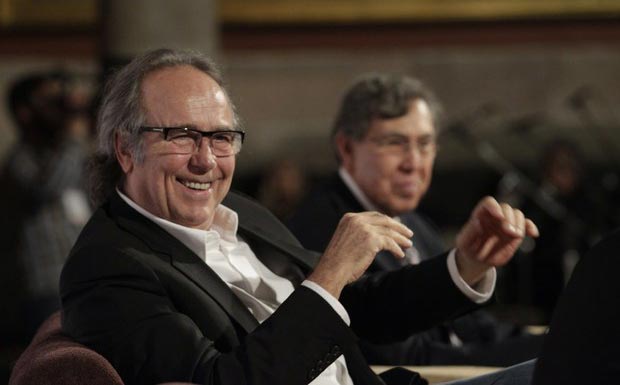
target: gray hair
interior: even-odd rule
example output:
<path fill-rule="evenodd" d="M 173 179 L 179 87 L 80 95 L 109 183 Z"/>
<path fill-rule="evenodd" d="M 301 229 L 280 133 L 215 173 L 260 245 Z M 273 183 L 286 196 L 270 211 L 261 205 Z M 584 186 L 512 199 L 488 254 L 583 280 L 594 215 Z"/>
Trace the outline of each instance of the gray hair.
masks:
<path fill-rule="evenodd" d="M 441 108 L 434 94 L 418 80 L 409 76 L 374 73 L 363 76 L 350 87 L 343 98 L 333 126 L 331 135 L 332 143 L 335 148 L 335 136 L 339 133 L 356 140 L 360 140 L 364 138 L 373 120 L 378 119 L 392 119 L 406 115 L 410 107 L 410 102 L 419 99 L 425 101 L 429 107 L 436 130 L 441 112 Z"/>
<path fill-rule="evenodd" d="M 122 145 L 133 154 L 137 162 L 143 161 L 143 153 L 142 138 L 138 130 L 145 120 L 145 112 L 142 105 L 141 94 L 141 87 L 143 79 L 149 74 L 160 69 L 184 65 L 192 66 L 210 76 L 226 93 L 219 71 L 213 62 L 205 56 L 197 52 L 166 49 L 158 49 L 146 53 L 136 58 L 109 78 L 104 89 L 102 100 L 97 119 L 97 148 L 89 167 L 90 198 L 94 205 L 99 205 L 111 193 L 123 178 L 123 174 L 115 154 L 115 136 L 119 135 Z M 233 111 L 234 124 L 239 125 L 233 104 L 228 98 Z"/>

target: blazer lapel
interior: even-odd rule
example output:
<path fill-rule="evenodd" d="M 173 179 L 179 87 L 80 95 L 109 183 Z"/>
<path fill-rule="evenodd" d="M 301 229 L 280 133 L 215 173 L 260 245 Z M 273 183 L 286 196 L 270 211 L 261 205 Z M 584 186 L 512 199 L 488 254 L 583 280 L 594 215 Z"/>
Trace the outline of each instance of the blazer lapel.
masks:
<path fill-rule="evenodd" d="M 320 254 L 311 251 L 299 246 L 282 242 L 277 242 L 262 229 L 254 226 L 251 224 L 240 224 L 239 228 L 241 235 L 247 237 L 267 243 L 277 251 L 285 254 L 304 269 L 308 271 L 312 270 L 318 261 Z"/>
<path fill-rule="evenodd" d="M 275 266 L 273 262 L 278 265 L 291 265 L 291 262 L 301 270 L 303 279 L 308 272 L 312 270 L 318 261 L 320 254 L 303 248 L 299 242 L 281 222 L 269 211 L 252 200 L 230 191 L 223 203 L 238 214 L 239 222 L 239 235 L 248 241 L 257 257 L 275 273 L 281 275 L 278 270 L 282 266 Z"/>
<path fill-rule="evenodd" d="M 230 317 L 234 320 L 248 333 L 252 331 L 258 326 L 258 322 L 245 306 L 229 288 L 224 281 L 193 252 L 178 240 L 156 224 L 137 212 L 125 203 L 118 195 L 114 194 L 111 200 L 111 209 L 116 218 L 117 224 L 144 241 L 157 253 L 166 255 L 169 259 L 171 266 L 186 276 L 208 295 L 213 298 Z"/>
<path fill-rule="evenodd" d="M 237 321 L 248 334 L 258 326 L 258 322 L 246 307 L 219 276 L 192 252 L 188 250 L 190 252 L 184 252 L 180 251 L 171 258 L 171 264 L 206 292 L 210 296 L 228 313 L 230 317 Z"/>

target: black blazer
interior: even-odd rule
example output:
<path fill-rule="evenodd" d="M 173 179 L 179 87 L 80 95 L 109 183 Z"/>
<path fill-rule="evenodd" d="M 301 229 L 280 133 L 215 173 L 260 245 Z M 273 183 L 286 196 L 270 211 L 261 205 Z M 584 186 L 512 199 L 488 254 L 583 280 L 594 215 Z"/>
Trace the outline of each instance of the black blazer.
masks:
<path fill-rule="evenodd" d="M 453 285 L 446 267 L 445 257 L 417 266 L 364 278 L 345 288 L 340 299 L 351 317 L 351 327 L 347 326 L 326 302 L 312 290 L 299 286 L 274 314 L 260 325 L 222 280 L 197 256 L 175 238 L 127 205 L 115 194 L 92 216 L 76 243 L 61 275 L 62 323 L 64 332 L 105 356 L 117 370 L 126 384 L 149 384 L 171 381 L 187 381 L 210 384 L 307 384 L 341 354 L 345 355 L 350 374 L 355 384 L 381 384 L 360 355 L 356 335 L 375 341 L 393 341 L 476 307 Z M 239 233 L 263 262 L 275 272 L 299 283 L 315 263 L 317 255 L 302 248 L 295 239 L 266 209 L 247 199 L 230 192 L 224 203 L 239 214 Z"/>
<path fill-rule="evenodd" d="M 618 276 L 620 269 L 620 230 L 616 230 L 597 245 L 579 261 L 565 290 L 556 306 L 542 352 L 537 362 L 532 383 L 536 385 L 552 385 L 557 384 L 572 385 L 595 384 L 599 385 L 616 384 L 620 381 L 620 334 L 618 330 L 620 323 L 620 280 Z"/>

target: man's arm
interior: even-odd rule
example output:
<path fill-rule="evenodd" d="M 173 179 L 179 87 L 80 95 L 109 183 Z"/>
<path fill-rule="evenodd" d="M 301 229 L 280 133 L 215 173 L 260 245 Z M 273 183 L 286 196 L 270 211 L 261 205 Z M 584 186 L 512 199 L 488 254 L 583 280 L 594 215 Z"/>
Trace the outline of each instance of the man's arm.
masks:
<path fill-rule="evenodd" d="M 328 246 L 311 275 L 308 278 L 321 286 L 338 299 L 343 287 L 361 277 L 379 251 L 387 250 L 399 258 L 404 258 L 404 250 L 412 245 L 410 238 L 414 235 L 407 227 L 382 214 L 376 212 L 348 213 L 342 218 Z M 519 211 L 506 204 L 501 205 L 491 197 L 486 197 L 477 205 L 468 221 L 461 230 L 457 239 L 456 259 L 459 273 L 471 287 L 481 280 L 489 269 L 507 264 L 526 235 L 538 236 L 537 227 Z"/>

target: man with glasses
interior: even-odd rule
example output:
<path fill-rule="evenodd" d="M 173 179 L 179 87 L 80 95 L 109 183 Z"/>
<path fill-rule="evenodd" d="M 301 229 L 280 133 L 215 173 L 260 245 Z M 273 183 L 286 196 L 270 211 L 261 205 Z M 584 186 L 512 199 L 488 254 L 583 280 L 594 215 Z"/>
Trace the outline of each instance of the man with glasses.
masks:
<path fill-rule="evenodd" d="M 314 190 L 299 207 L 288 223 L 289 227 L 306 248 L 319 251 L 325 250 L 342 216 L 349 212 L 377 211 L 391 217 L 405 225 L 414 232 L 413 246 L 405 250 L 405 258 L 396 258 L 389 252 L 379 252 L 367 272 L 393 271 L 407 264 L 417 264 L 445 252 L 446 248 L 438 232 L 430 222 L 416 211 L 431 182 L 433 165 L 437 152 L 437 127 L 440 107 L 434 95 L 418 80 L 410 77 L 386 74 L 368 74 L 360 79 L 345 93 L 332 130 L 332 141 L 340 167 L 337 174 Z M 406 341 L 387 345 L 363 344 L 363 350 L 369 362 L 376 364 L 443 365 L 450 364 L 466 364 L 504 366 L 534 358 L 540 346 L 542 338 L 523 334 L 513 326 L 499 323 L 487 313 L 480 311 L 410 338 Z"/>
<path fill-rule="evenodd" d="M 357 346 L 357 335 L 378 340 L 393 340 L 474 308 L 488 298 L 495 267 L 506 264 L 526 234 L 537 235 L 537 227 L 517 210 L 488 198 L 481 202 L 458 237 L 457 248 L 433 263 L 360 279 L 378 250 L 388 250 L 400 258 L 411 244 L 411 231 L 397 221 L 376 212 L 347 215 L 334 233 L 332 242 L 322 255 L 304 249 L 275 217 L 255 202 L 229 191 L 236 160 L 244 138 L 230 100 L 212 63 L 198 54 L 159 49 L 137 58 L 118 72 L 107 86 L 98 119 L 98 150 L 93 166 L 93 197 L 101 204 L 79 237 L 64 268 L 60 281 L 63 312 L 62 331 L 106 357 L 127 384 L 150 384 L 174 381 L 215 384 L 384 384 L 367 366 Z M 424 383 L 409 371 L 405 384 Z M 527 364 L 524 375 L 527 379 L 532 366 Z M 471 294 L 472 286 L 486 292 Z"/>

